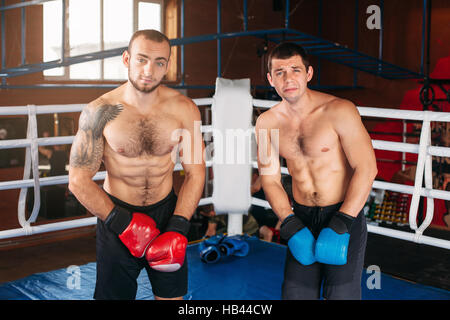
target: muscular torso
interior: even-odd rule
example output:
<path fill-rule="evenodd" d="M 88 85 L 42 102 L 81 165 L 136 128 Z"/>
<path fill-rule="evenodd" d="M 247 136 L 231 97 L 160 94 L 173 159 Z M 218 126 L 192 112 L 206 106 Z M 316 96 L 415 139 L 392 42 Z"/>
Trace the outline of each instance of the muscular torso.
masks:
<path fill-rule="evenodd" d="M 154 203 L 164 198 L 172 188 L 172 176 L 175 163 L 172 159 L 172 153 L 177 146 L 178 140 L 172 140 L 172 132 L 181 126 L 181 122 L 176 113 L 172 112 L 171 106 L 165 106 L 164 102 L 143 113 L 119 100 L 120 96 L 109 97 L 111 103 L 119 103 L 123 105 L 123 110 L 114 120 L 107 123 L 103 131 L 104 143 L 103 160 L 107 174 L 103 188 L 109 193 L 122 200 L 133 205 L 144 206 Z"/>
<path fill-rule="evenodd" d="M 281 113 L 277 115 L 280 131 L 280 155 L 286 159 L 288 169 L 292 179 L 293 194 L 295 201 L 301 204 L 311 206 L 324 206 L 333 204 L 343 201 L 351 175 L 351 170 L 340 143 L 339 138 L 332 125 L 331 121 L 327 115 L 327 110 L 330 106 L 329 99 L 325 99 L 323 103 L 319 104 L 312 112 L 305 117 L 292 118 Z"/>

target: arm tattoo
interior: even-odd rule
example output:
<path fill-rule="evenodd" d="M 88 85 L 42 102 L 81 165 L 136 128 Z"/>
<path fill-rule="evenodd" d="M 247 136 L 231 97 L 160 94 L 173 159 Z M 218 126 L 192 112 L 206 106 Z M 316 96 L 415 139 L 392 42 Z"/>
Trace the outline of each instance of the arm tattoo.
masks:
<path fill-rule="evenodd" d="M 93 110 L 86 108 L 82 111 L 79 122 L 79 130 L 73 143 L 70 158 L 70 165 L 76 167 L 86 167 L 96 172 L 100 166 L 101 160 L 103 156 L 103 130 L 107 123 L 113 120 L 123 111 L 123 107 L 121 104 L 113 105 L 106 104 Z"/>

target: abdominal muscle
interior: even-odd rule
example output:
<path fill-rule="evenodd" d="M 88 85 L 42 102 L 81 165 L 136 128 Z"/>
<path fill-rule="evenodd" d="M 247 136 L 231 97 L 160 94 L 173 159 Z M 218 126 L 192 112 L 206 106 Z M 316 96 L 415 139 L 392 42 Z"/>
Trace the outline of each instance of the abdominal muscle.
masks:
<path fill-rule="evenodd" d="M 328 163 L 312 165 L 300 165 L 288 161 L 287 165 L 292 178 L 292 189 L 294 200 L 298 203 L 307 206 L 329 206 L 343 201 L 351 177 L 349 168 L 344 165 L 340 168 L 336 164 L 332 165 Z"/>
<path fill-rule="evenodd" d="M 144 156 L 136 158 L 130 158 L 118 155 L 111 157 L 105 157 L 104 162 L 107 174 L 104 183 L 104 190 L 113 196 L 129 204 L 137 206 L 145 206 L 153 204 L 165 198 L 172 190 L 173 182 L 172 178 L 174 165 L 171 158 L 170 154 L 162 156 Z"/>

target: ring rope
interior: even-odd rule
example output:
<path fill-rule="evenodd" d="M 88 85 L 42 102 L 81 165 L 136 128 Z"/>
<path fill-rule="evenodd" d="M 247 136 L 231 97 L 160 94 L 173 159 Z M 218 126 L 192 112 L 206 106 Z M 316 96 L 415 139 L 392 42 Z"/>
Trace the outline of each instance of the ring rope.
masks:
<path fill-rule="evenodd" d="M 423 232 L 429 225 L 433 217 L 433 198 L 446 200 L 450 200 L 450 191 L 432 189 L 432 177 L 431 156 L 450 157 L 450 148 L 431 146 L 430 121 L 450 122 L 450 113 L 427 111 L 415 111 L 381 108 L 363 107 L 357 106 L 361 116 L 423 121 L 422 130 L 419 145 L 402 142 L 395 142 L 379 140 L 372 140 L 372 144 L 375 149 L 393 151 L 415 153 L 419 155 L 416 173 L 415 186 L 411 186 L 374 180 L 373 188 L 395 191 L 414 195 L 410 210 L 410 226 L 416 233 L 393 230 L 372 225 L 368 225 L 369 231 L 420 243 L 424 243 L 450 249 L 450 241 L 423 236 Z M 27 139 L 17 139 L 0 141 L 0 149 L 24 147 L 28 150 L 24 171 L 24 179 L 20 181 L 10 181 L 0 182 L 0 190 L 15 189 L 25 190 L 30 187 L 35 187 L 35 202 L 31 217 L 26 221 L 24 212 L 19 209 L 18 216 L 22 228 L 4 231 L 0 231 L 0 239 L 29 234 L 72 228 L 96 223 L 96 218 L 87 218 L 36 226 L 30 226 L 30 222 L 34 222 L 40 207 L 39 188 L 41 186 L 69 183 L 67 175 L 52 177 L 39 178 L 37 163 L 38 145 L 71 144 L 75 136 L 43 138 L 37 138 L 37 126 L 36 115 L 41 114 L 71 112 L 81 112 L 85 105 L 79 104 L 68 105 L 20 106 L 0 108 L 0 115 L 28 115 L 29 121 L 29 127 L 27 131 Z M 421 196 L 427 197 L 427 210 L 425 219 L 420 227 L 416 225 L 417 211 L 416 205 Z M 280 101 L 253 99 L 253 107 L 271 108 Z M 212 105 L 213 98 L 192 99 L 198 105 Z M 252 204 L 270 208 L 270 204 L 263 200 L 252 198 Z M 101 180 L 105 178 L 107 172 L 98 172 L 92 180 Z M 200 127 L 203 133 L 213 132 L 212 126 L 206 125 Z M 199 205 L 212 204 L 212 198 L 204 198 L 200 200 Z M 281 174 L 289 174 L 288 169 L 282 166 Z M 182 170 L 181 164 L 176 164 L 174 171 Z M 207 161 L 206 166 L 211 167 L 213 161 Z M 29 179 L 29 173 L 33 170 L 33 179 Z M 258 167 L 256 161 L 252 164 L 255 169 Z M 421 186 L 425 178 L 425 187 Z"/>

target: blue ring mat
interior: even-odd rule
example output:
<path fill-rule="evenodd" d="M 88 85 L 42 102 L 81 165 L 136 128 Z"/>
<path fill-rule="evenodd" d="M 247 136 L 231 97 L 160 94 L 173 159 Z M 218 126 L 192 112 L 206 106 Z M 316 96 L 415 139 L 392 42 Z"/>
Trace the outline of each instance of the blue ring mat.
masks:
<path fill-rule="evenodd" d="M 189 280 L 188 293 L 183 297 L 187 300 L 280 300 L 286 250 L 286 246 L 265 242 L 253 237 L 244 237 L 251 247 L 247 257 L 226 257 L 214 265 L 201 262 L 198 252 L 198 243 L 189 245 L 187 249 L 187 258 L 189 262 Z M 79 286 L 72 288 L 70 280 L 72 274 L 65 268 L 43 273 L 39 273 L 14 281 L 0 284 L 0 300 L 92 300 L 96 278 L 96 262 L 79 266 Z M 381 273 L 380 289 L 367 289 L 367 279 L 374 273 L 363 270 L 362 282 L 362 300 L 450 300 L 450 291 L 406 281 Z M 144 269 L 138 277 L 137 300 L 150 300 L 154 299 L 150 284 Z"/>

